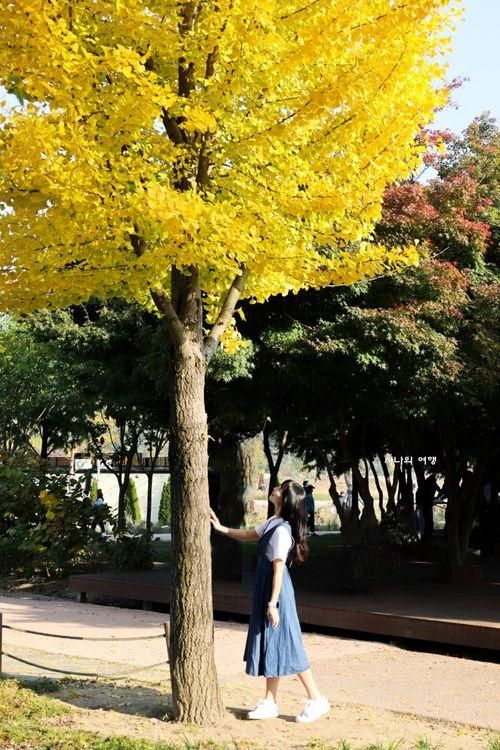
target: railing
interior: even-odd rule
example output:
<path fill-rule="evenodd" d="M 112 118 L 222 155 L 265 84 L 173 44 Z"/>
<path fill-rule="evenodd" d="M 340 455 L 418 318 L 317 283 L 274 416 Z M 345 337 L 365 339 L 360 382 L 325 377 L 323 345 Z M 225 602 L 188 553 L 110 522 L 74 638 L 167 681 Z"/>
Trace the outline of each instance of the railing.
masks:
<path fill-rule="evenodd" d="M 141 641 L 159 639 L 165 639 L 167 647 L 167 663 L 170 663 L 170 626 L 168 622 L 163 623 L 163 632 L 158 634 L 142 636 L 120 637 L 89 637 L 47 633 L 41 631 L 26 629 L 4 624 L 2 612 L 0 615 L 0 679 L 2 675 L 2 656 L 6 656 L 16 661 L 48 672 L 87 677 L 97 678 L 101 676 L 96 672 L 83 672 L 71 670 L 66 670 L 34 663 L 3 650 L 3 630 L 8 630 L 46 637 L 80 641 L 103 642 L 115 642 Z M 123 671 L 115 675 L 105 675 L 106 679 L 121 679 L 131 674 L 148 670 L 165 665 L 165 660 L 157 663 L 144 666 L 136 667 L 130 670 Z"/>

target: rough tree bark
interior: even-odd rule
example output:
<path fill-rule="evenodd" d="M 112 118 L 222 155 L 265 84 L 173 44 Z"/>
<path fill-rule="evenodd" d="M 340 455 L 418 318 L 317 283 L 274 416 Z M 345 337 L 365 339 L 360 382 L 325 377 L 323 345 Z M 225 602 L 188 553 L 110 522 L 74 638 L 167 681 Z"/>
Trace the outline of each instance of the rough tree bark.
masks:
<path fill-rule="evenodd" d="M 169 460 L 171 476 L 172 542 L 172 571 L 170 664 L 174 718 L 179 721 L 206 725 L 219 723 L 223 715 L 223 706 L 217 682 L 214 654 L 212 585 L 209 510 L 208 470 L 208 430 L 204 394 L 206 366 L 231 318 L 247 277 L 247 272 L 243 267 L 231 285 L 215 322 L 208 336 L 203 337 L 203 312 L 198 270 L 192 267 L 188 273 L 181 274 L 174 268 L 171 275 L 171 291 L 170 298 L 161 288 L 153 289 L 151 293 L 168 333 L 171 348 L 169 380 L 170 418 Z"/>
<path fill-rule="evenodd" d="M 205 359 L 198 341 L 187 339 L 174 353 L 171 392 L 172 414 L 170 452 L 172 510 L 172 552 L 175 563 L 172 570 L 171 619 L 171 666 L 174 719 L 202 723 L 222 715 L 223 709 L 217 683 L 213 647 L 213 617 L 208 497 L 207 423 L 204 405 Z"/>

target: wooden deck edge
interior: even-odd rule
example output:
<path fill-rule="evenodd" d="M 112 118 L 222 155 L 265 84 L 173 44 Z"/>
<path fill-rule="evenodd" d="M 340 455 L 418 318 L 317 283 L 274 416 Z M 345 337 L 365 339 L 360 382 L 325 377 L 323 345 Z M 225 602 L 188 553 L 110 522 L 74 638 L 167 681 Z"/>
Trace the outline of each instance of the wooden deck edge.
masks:
<path fill-rule="evenodd" d="M 298 601 L 297 608 L 300 620 L 303 625 L 332 628 L 340 630 L 427 641 L 466 647 L 480 648 L 500 651 L 500 627 L 418 617 L 407 615 L 362 611 L 355 609 L 341 608 L 302 604 Z M 168 604 L 170 600 L 170 586 L 145 583 L 81 575 L 69 577 L 69 590 L 77 593 L 110 595 L 120 598 L 131 599 Z M 225 594 L 213 591 L 213 604 L 214 610 L 227 613 L 249 615 L 251 611 L 251 597 L 247 595 Z"/>

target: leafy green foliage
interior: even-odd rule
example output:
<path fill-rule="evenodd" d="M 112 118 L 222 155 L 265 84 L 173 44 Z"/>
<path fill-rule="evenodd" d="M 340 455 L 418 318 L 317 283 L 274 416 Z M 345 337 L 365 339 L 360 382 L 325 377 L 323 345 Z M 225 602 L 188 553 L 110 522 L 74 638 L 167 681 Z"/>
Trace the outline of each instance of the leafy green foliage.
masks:
<path fill-rule="evenodd" d="M 112 568 L 120 570 L 145 570 L 153 568 L 153 554 L 150 534 L 144 533 L 138 536 L 119 535 L 115 542 L 107 542 L 107 548 L 109 555 L 109 561 Z"/>
<path fill-rule="evenodd" d="M 11 455 L 27 446 L 33 439 L 42 459 L 46 459 L 51 449 L 75 445 L 85 434 L 85 424 L 90 409 L 78 386 L 78 372 L 82 366 L 74 355 L 74 341 L 70 347 L 63 345 L 71 341 L 70 332 L 74 327 L 69 312 L 60 311 L 56 313 L 39 312 L 25 318 L 4 318 L 0 333 L 0 448 Z"/>
<path fill-rule="evenodd" d="M 159 524 L 167 526 L 171 524 L 171 505 L 170 482 L 170 478 L 164 482 L 161 495 L 158 517 Z"/>
<path fill-rule="evenodd" d="M 58 717 L 64 717 L 72 710 L 62 702 L 44 695 L 37 695 L 38 686 L 33 684 L 33 690 L 17 681 L 9 679 L 0 681 L 0 704 L 2 708 L 0 719 L 0 746 L 13 749 L 32 748 L 39 750 L 52 750 L 59 748 L 66 750 L 185 750 L 187 743 L 180 746 L 162 741 L 154 741 L 117 736 L 104 736 L 100 733 L 58 728 L 51 726 L 46 720 Z M 213 750 L 224 750 L 224 746 L 213 746 Z M 197 749 L 201 746 L 197 743 L 189 746 Z"/>
<path fill-rule="evenodd" d="M 126 513 L 134 524 L 140 523 L 141 518 L 141 514 L 137 490 L 134 479 L 130 477 L 125 496 L 125 507 Z"/>
<path fill-rule="evenodd" d="M 53 576 L 63 576 L 74 566 L 94 535 L 90 527 L 93 516 L 91 500 L 86 497 L 80 482 L 64 473 L 44 473 L 34 466 L 22 465 L 15 461 L 5 462 L 0 465 L 0 564 L 3 572 L 19 570 L 28 575 L 41 571 Z"/>
<path fill-rule="evenodd" d="M 98 489 L 98 485 L 97 481 L 94 477 L 91 482 L 90 493 L 89 493 L 91 501 L 93 502 L 96 500 L 97 496 Z"/>

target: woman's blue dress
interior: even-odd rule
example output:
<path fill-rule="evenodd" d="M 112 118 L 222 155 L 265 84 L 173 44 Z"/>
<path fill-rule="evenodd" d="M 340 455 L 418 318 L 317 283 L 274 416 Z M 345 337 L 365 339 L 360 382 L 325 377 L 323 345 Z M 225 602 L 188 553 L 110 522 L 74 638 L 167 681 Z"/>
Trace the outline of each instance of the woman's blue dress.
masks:
<path fill-rule="evenodd" d="M 280 525 L 286 524 L 291 533 L 290 525 L 286 521 L 282 521 L 263 534 L 258 544 L 258 558 L 255 576 L 252 609 L 244 655 L 246 663 L 246 673 L 255 676 L 275 677 L 300 673 L 310 668 L 303 645 L 300 625 L 297 614 L 294 592 L 288 568 L 284 566 L 282 585 L 278 600 L 279 625 L 273 630 L 267 617 L 267 606 L 271 596 L 273 576 L 273 563 L 266 555 L 266 549 L 273 534 Z"/>

